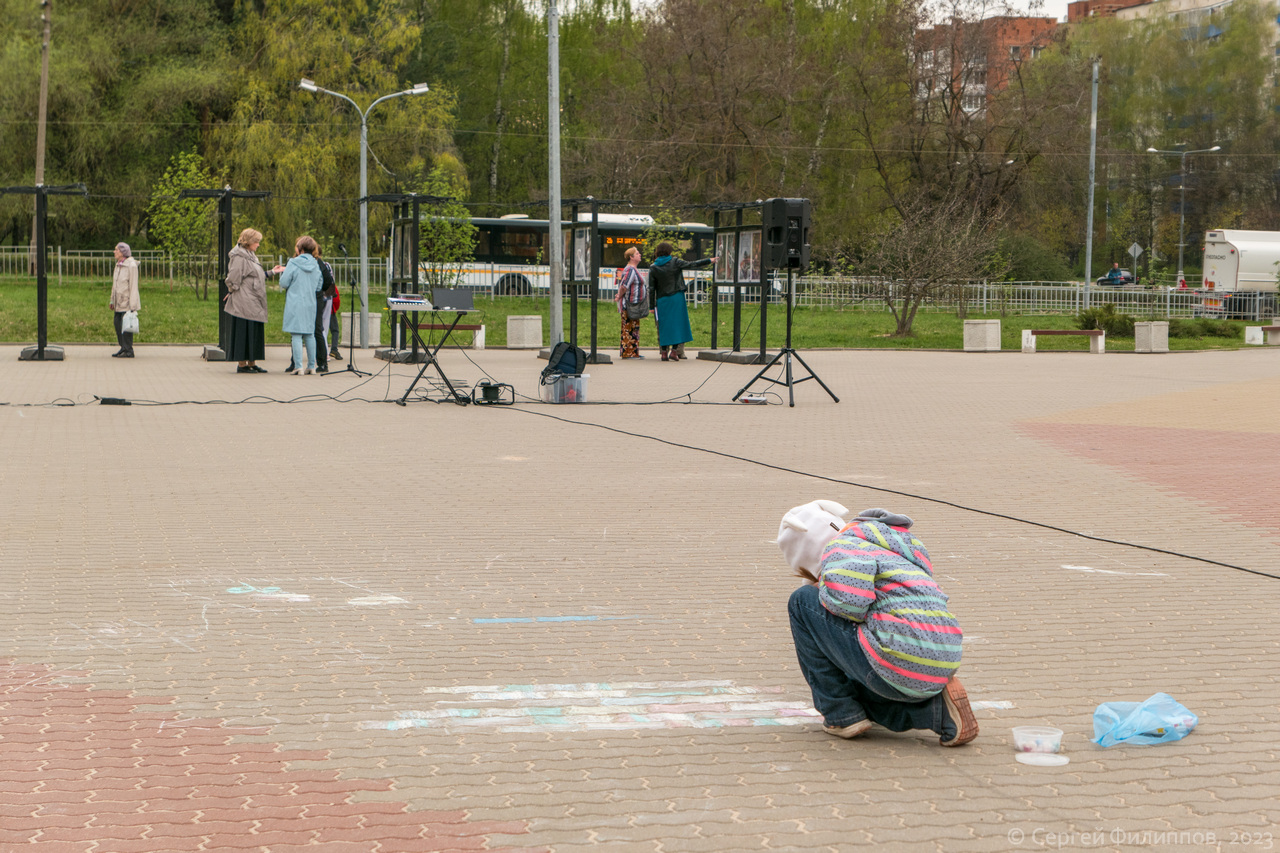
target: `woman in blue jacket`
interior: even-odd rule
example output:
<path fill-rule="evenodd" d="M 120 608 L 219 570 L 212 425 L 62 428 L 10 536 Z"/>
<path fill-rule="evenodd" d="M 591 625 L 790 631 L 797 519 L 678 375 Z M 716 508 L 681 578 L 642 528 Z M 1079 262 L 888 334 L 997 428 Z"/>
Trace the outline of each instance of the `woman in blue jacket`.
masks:
<path fill-rule="evenodd" d="M 656 259 L 651 263 L 649 278 L 651 303 L 657 325 L 661 357 L 663 361 L 685 359 L 684 344 L 692 341 L 691 327 L 684 294 L 687 288 L 684 282 L 682 271 L 686 269 L 705 269 L 717 261 L 715 257 L 689 262 L 674 256 L 671 242 L 663 241 L 655 249 Z"/>
<path fill-rule="evenodd" d="M 290 259 L 280 278 L 280 288 L 286 292 L 286 300 L 283 318 L 283 331 L 291 335 L 294 368 L 286 372 L 293 374 L 310 374 L 316 371 L 317 361 L 315 332 L 317 304 L 316 293 L 321 290 L 323 280 L 319 264 L 314 256 L 318 247 L 313 238 L 304 235 L 298 238 L 295 245 L 295 256 Z M 305 363 L 303 359 L 304 348 L 306 355 Z"/>

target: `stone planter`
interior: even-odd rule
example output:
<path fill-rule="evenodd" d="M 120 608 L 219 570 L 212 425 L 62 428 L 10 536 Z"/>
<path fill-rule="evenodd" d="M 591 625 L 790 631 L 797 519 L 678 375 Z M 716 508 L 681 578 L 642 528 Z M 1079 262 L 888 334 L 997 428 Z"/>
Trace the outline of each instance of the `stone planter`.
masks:
<path fill-rule="evenodd" d="M 993 352 L 1001 350 L 1001 320 L 965 320 L 963 327 L 963 338 L 964 352 Z"/>
<path fill-rule="evenodd" d="M 1169 325 L 1167 321 L 1135 322 L 1135 352 L 1144 353 L 1169 353 L 1168 337 Z"/>
<path fill-rule="evenodd" d="M 542 317 L 538 315 L 512 315 L 507 317 L 507 349 L 538 349 L 542 347 Z"/>

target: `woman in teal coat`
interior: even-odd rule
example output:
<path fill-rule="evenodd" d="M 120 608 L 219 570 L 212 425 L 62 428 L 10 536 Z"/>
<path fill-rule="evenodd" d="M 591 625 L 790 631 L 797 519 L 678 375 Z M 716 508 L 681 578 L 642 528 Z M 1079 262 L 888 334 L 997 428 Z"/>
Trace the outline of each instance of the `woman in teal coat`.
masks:
<path fill-rule="evenodd" d="M 318 262 L 314 256 L 319 248 L 313 238 L 304 235 L 296 240 L 294 257 L 290 259 L 280 278 L 280 287 L 287 293 L 283 317 L 283 331 L 291 335 L 294 368 L 287 372 L 292 374 L 315 373 L 317 363 L 316 344 L 314 334 L 315 330 L 317 303 L 316 295 L 322 286 L 322 275 Z M 303 356 L 304 347 L 306 355 L 305 362 Z"/>
<path fill-rule="evenodd" d="M 687 269 L 704 269 L 715 263 L 715 257 L 689 262 L 674 256 L 671 242 L 662 241 L 655 249 L 656 258 L 650 266 L 650 297 L 658 330 L 661 361 L 685 359 L 684 344 L 692 340 L 691 326 L 684 294 L 686 290 L 682 270 Z"/>

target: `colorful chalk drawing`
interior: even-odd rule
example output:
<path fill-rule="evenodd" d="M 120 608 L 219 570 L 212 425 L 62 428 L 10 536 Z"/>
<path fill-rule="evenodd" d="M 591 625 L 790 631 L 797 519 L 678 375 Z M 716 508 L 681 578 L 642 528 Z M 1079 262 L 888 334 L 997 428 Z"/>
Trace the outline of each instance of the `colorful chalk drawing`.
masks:
<path fill-rule="evenodd" d="M 272 586 L 260 588 L 245 584 L 235 587 L 227 588 L 227 592 L 233 594 L 249 594 L 253 599 L 275 600 L 293 602 L 298 603 L 311 601 L 310 595 L 304 594 L 296 594 L 283 592 L 281 588 Z"/>
<path fill-rule="evenodd" d="M 625 731 L 643 729 L 708 728 L 751 726 L 783 726 L 821 723 L 821 717 L 808 700 L 773 698 L 787 692 L 787 688 L 738 686 L 731 681 L 688 681 L 684 682 L 637 682 L 525 685 L 481 685 L 424 688 L 430 709 L 401 712 L 397 719 L 361 722 L 360 729 L 398 730 L 412 728 L 451 730 L 482 727 L 500 732 L 557 731 Z"/>

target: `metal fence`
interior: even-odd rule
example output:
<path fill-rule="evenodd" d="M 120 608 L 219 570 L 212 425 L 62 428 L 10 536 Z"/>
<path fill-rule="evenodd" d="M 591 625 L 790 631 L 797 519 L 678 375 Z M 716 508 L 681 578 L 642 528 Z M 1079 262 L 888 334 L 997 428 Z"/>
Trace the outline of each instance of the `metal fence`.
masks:
<path fill-rule="evenodd" d="M 923 301 L 921 311 L 966 314 L 1072 314 L 1084 310 L 1086 295 L 1091 306 L 1114 305 L 1117 311 L 1142 319 L 1213 317 L 1260 320 L 1277 315 L 1277 292 L 1243 292 L 1226 294 L 1164 286 L 1107 288 L 1075 282 L 992 282 L 980 281 L 943 287 Z M 803 275 L 795 277 L 795 304 L 869 311 L 888 311 L 886 300 L 896 298 L 895 285 L 878 279 L 842 276 Z M 165 252 L 141 250 L 134 253 L 143 279 L 168 281 L 171 286 L 188 283 L 193 273 L 212 282 L 216 275 L 213 255 L 175 256 Z M 112 251 L 67 250 L 50 248 L 47 262 L 49 279 L 60 283 L 65 278 L 110 280 L 115 263 Z M 471 262 L 458 270 L 458 285 L 490 299 L 509 294 L 511 267 Z M 687 273 L 688 299 L 695 305 L 705 305 L 714 298 L 723 305 L 734 301 L 734 287 L 712 283 L 710 271 Z M 0 247 L 0 275 L 29 276 L 30 252 L 26 247 Z M 547 299 L 550 288 L 547 267 L 522 267 L 517 269 L 529 286 L 524 294 Z M 374 293 L 390 293 L 388 257 L 370 258 L 370 286 Z M 360 272 L 357 258 L 327 258 L 344 290 Z M 774 272 L 766 286 L 770 303 L 782 302 L 786 275 Z M 613 269 L 601 270 L 599 298 L 613 299 Z M 745 304 L 759 303 L 761 285 L 742 285 L 742 299 Z M 287 260 L 284 255 L 259 258 L 267 268 Z"/>
<path fill-rule="evenodd" d="M 149 281 L 167 281 L 171 286 L 188 283 L 193 274 L 201 278 L 216 279 L 217 268 L 213 254 L 178 255 L 152 250 L 137 250 L 131 255 L 138 264 L 140 278 Z M 48 249 L 46 261 L 47 276 L 51 282 L 61 283 L 64 279 L 97 279 L 110 281 L 115 265 L 114 250 L 63 250 L 60 246 Z M 0 276 L 30 276 L 32 252 L 25 247 L 0 247 Z M 352 277 L 358 278 L 358 259 L 325 258 L 333 266 L 336 278 L 344 287 Z M 259 255 L 260 262 L 269 269 L 288 260 L 283 254 L 272 257 Z M 370 259 L 370 278 L 380 275 L 380 259 Z"/>
<path fill-rule="evenodd" d="M 920 309 L 927 312 L 995 314 L 1057 314 L 1076 313 L 1086 308 L 1086 286 L 1073 282 L 980 282 L 963 283 L 940 288 L 924 300 Z M 898 298 L 894 283 L 862 278 L 806 276 L 796 281 L 796 303 L 800 305 L 824 305 L 884 311 L 886 301 Z M 1088 287 L 1088 305 L 1113 304 L 1118 311 L 1135 315 L 1168 317 L 1192 317 L 1198 311 L 1200 303 L 1198 293 L 1191 291 L 1104 288 Z"/>

